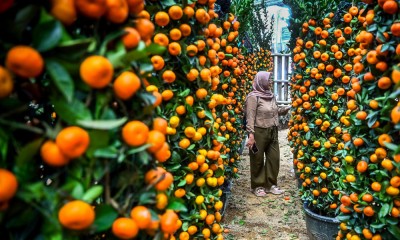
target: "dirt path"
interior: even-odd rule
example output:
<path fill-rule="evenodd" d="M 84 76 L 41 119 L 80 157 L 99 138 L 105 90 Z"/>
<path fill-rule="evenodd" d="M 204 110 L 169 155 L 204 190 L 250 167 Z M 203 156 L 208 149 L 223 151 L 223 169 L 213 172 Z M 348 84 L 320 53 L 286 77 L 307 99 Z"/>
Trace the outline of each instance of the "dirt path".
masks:
<path fill-rule="evenodd" d="M 285 196 L 289 196 L 290 200 L 285 200 L 283 195 L 276 196 L 269 193 L 265 198 L 257 197 L 250 192 L 250 171 L 248 150 L 246 149 L 242 158 L 241 165 L 239 170 L 240 178 L 234 181 L 232 189 L 232 193 L 228 201 L 223 220 L 223 224 L 225 228 L 229 229 L 229 233 L 225 233 L 225 239 L 231 240 L 254 239 L 292 240 L 297 239 L 304 240 L 308 240 L 306 233 L 306 228 L 300 200 L 297 191 L 297 183 L 291 171 L 292 167 L 292 154 L 286 138 L 287 134 L 287 130 L 280 130 L 279 135 L 280 151 L 281 159 L 280 172 L 278 178 L 278 183 L 281 188 L 286 190 Z"/>

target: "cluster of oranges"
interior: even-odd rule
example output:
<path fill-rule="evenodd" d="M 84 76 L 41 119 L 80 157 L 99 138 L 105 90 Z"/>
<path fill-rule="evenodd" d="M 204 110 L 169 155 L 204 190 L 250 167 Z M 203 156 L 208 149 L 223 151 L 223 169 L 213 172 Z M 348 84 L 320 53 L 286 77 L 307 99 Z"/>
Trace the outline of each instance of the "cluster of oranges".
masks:
<path fill-rule="evenodd" d="M 342 139 L 344 126 L 349 123 L 348 118 L 349 112 L 344 111 L 349 94 L 349 84 L 353 64 L 352 60 L 355 55 L 349 55 L 348 46 L 341 40 L 345 38 L 351 42 L 353 37 L 351 31 L 345 30 L 349 26 L 345 23 L 335 26 L 331 26 L 331 21 L 334 16 L 334 13 L 327 13 L 322 20 L 308 19 L 303 25 L 302 38 L 297 38 L 293 59 L 296 65 L 291 84 L 292 110 L 292 118 L 289 122 L 290 130 L 288 134 L 288 138 L 294 150 L 294 164 L 297 168 L 299 176 L 302 181 L 302 200 L 309 202 L 312 208 L 324 212 L 325 215 L 334 216 L 339 208 L 339 188 L 337 184 L 342 162 L 338 153 L 344 150 L 344 143 Z"/>
<path fill-rule="evenodd" d="M 155 109 L 161 104 L 162 96 L 145 88 L 147 76 L 150 70 L 131 66 L 133 62 L 138 65 L 150 62 L 146 55 L 151 51 L 142 47 L 151 44 L 154 26 L 143 11 L 145 2 L 128 0 L 108 1 L 67 0 L 52 2 L 48 12 L 28 3 L 11 3 L 5 11 L 6 17 L 30 9 L 31 15 L 26 17 L 22 31 L 34 27 L 33 37 L 38 42 L 29 46 L 16 35 L 3 41 L 10 47 L 0 67 L 0 102 L 3 109 L 2 124 L 13 126 L 0 132 L 11 144 L 2 145 L 0 176 L 0 210 L 2 225 L 1 232 L 11 236 L 18 235 L 22 231 L 31 238 L 48 236 L 49 232 L 60 238 L 67 238 L 76 234 L 88 236 L 111 234 L 120 239 L 160 235 L 165 238 L 172 236 L 182 224 L 174 208 L 167 209 L 169 192 L 175 178 L 167 169 L 155 166 L 166 161 L 171 157 L 170 145 L 166 141 L 168 122 L 155 114 Z M 51 22 L 53 32 L 61 31 L 65 38 L 55 35 L 47 35 L 40 30 L 44 24 Z M 20 219 L 18 226 L 3 224 L 6 219 L 17 218 L 19 213 L 21 208 L 26 219 Z M 141 59 L 121 59 L 132 51 L 144 55 Z M 30 230 L 31 221 L 33 217 L 38 218 L 36 230 Z M 39 46 L 41 42 L 50 41 L 50 45 L 39 50 L 32 46 Z M 112 56 L 115 45 L 121 46 L 117 55 Z M 120 30 L 118 36 L 111 31 Z M 30 109 L 37 104 L 40 109 Z M 65 50 L 70 56 L 62 55 Z M 87 43 L 95 46 L 89 49 Z M 49 220 L 54 224 L 45 224 Z"/>
<path fill-rule="evenodd" d="M 25 233 L 33 238 L 42 237 L 51 232 L 55 237 L 66 238 L 75 235 L 125 239 L 154 237 L 164 239 L 187 239 L 191 238 L 222 239 L 223 228 L 220 223 L 224 206 L 222 189 L 237 175 L 239 155 L 243 134 L 240 117 L 244 97 L 250 85 L 247 77 L 242 74 L 248 71 L 237 42 L 240 24 L 232 13 L 220 17 L 214 10 L 214 0 L 200 0 L 195 3 L 170 2 L 166 3 L 140 0 L 62 0 L 40 7 L 21 1 L 7 5 L 4 16 L 16 15 L 30 8 L 31 14 L 25 15 L 23 31 L 4 39 L 1 48 L 9 48 L 0 68 L 0 103 L 5 110 L 0 117 L 2 126 L 12 126 L 0 131 L 1 139 L 14 144 L 2 145 L 0 172 L 0 222 L 25 209 L 24 216 L 38 216 L 37 227 Z M 2 224 L 1 230 L 12 236 L 29 226 L 31 218 L 27 217 L 18 226 Z M 268 52 L 263 50 L 259 62 L 261 68 L 271 68 L 270 59 L 260 60 Z M 34 39 L 33 43 L 27 43 L 26 39 Z"/>
<path fill-rule="evenodd" d="M 241 62 L 244 58 L 239 49 L 237 43 L 238 31 L 240 23 L 236 21 L 234 15 L 218 16 L 214 11 L 215 1 L 203 0 L 191 4 L 164 6 L 158 3 L 149 5 L 148 12 L 152 11 L 157 6 L 154 17 L 150 17 L 156 27 L 153 42 L 166 48 L 166 53 L 151 55 L 151 61 L 155 72 L 153 81 L 147 85 L 147 90 L 160 93 L 162 100 L 160 107 L 160 115 L 168 120 L 167 135 L 167 140 L 170 144 L 172 153 L 171 159 L 163 164 L 174 176 L 174 183 L 170 198 L 183 203 L 188 210 L 180 215 L 182 223 L 175 236 L 181 239 L 186 239 L 199 237 L 207 239 L 213 238 L 222 239 L 223 228 L 220 223 L 223 206 L 223 192 L 221 187 L 226 185 L 236 175 L 239 156 L 238 152 L 242 138 L 241 121 L 238 116 L 241 112 L 244 81 L 241 77 L 243 70 Z"/>
<path fill-rule="evenodd" d="M 399 38 L 396 31 L 397 24 L 394 19 L 399 19 L 398 1 L 382 1 L 363 1 L 359 7 L 352 5 L 340 18 L 340 23 L 331 12 L 322 17 L 305 21 L 293 52 L 296 66 L 292 80 L 292 103 L 293 109 L 288 138 L 294 150 L 294 163 L 297 167 L 303 186 L 301 190 L 303 199 L 311 203 L 311 207 L 327 215 L 335 216 L 339 215 L 343 216 L 337 239 L 396 239 L 398 229 L 396 225 L 399 215 L 399 136 L 399 78 L 398 74 Z"/>
<path fill-rule="evenodd" d="M 369 5 L 357 15 L 357 19 L 364 25 L 356 32 L 355 45 L 365 52 L 364 56 L 359 58 L 357 64 L 357 72 L 354 64 L 354 71 L 357 75 L 357 80 L 351 82 L 352 89 L 355 93 L 355 98 L 347 103 L 347 111 L 351 112 L 349 116 L 353 123 L 346 127 L 350 138 L 346 144 L 349 148 L 346 152 L 346 158 L 353 161 L 345 161 L 342 179 L 344 183 L 344 193 L 341 199 L 342 204 L 346 206 L 340 214 L 344 216 L 350 215 L 355 216 L 342 222 L 339 234 L 340 238 L 363 239 L 388 239 L 395 238 L 398 234 L 395 230 L 399 226 L 390 221 L 399 219 L 400 201 L 399 194 L 400 180 L 399 168 L 400 156 L 399 152 L 400 146 L 399 129 L 400 105 L 398 99 L 400 95 L 398 92 L 400 79 L 398 66 L 399 62 L 400 48 L 398 31 L 396 30 L 397 22 L 393 19 L 400 19 L 398 1 L 379 1 L 375 2 L 363 1 Z M 378 228 L 375 224 L 382 224 Z"/>
<path fill-rule="evenodd" d="M 270 51 L 261 47 L 261 48 L 256 51 L 252 53 L 248 53 L 240 56 L 244 59 L 240 62 L 240 66 L 242 69 L 243 74 L 241 78 L 243 86 L 243 90 L 246 95 L 252 90 L 252 81 L 257 73 L 257 72 L 261 71 L 265 71 L 272 72 L 273 70 L 273 60 L 272 55 Z M 246 98 L 244 94 L 243 99 Z"/>

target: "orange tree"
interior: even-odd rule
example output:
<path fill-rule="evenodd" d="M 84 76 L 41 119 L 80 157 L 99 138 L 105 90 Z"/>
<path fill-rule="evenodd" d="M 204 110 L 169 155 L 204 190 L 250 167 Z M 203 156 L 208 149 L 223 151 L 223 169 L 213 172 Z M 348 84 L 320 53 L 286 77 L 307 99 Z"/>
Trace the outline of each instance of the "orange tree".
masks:
<path fill-rule="evenodd" d="M 256 64 L 256 71 L 264 71 L 273 72 L 273 60 L 271 51 L 268 50 L 261 47 L 258 52 L 254 53 L 256 54 L 255 58 Z"/>
<path fill-rule="evenodd" d="M 400 157 L 399 118 L 400 109 L 398 99 L 400 95 L 399 88 L 399 56 L 400 52 L 399 37 L 399 13 L 398 9 L 399 1 L 362 1 L 368 4 L 358 18 L 364 21 L 364 28 L 358 28 L 358 34 L 356 38 L 358 48 L 366 50 L 366 55 L 360 60 L 358 64 L 362 70 L 352 87 L 356 92 L 354 100 L 348 102 L 349 120 L 351 124 L 347 129 L 352 141 L 346 143 L 347 148 L 345 152 L 347 160 L 343 168 L 342 188 L 347 194 L 341 198 L 346 207 L 339 217 L 342 222 L 339 236 L 354 239 L 396 239 L 400 235 L 399 220 L 400 201 L 399 196 L 400 179 L 399 168 Z M 347 176 L 353 176 L 350 182 Z"/>
<path fill-rule="evenodd" d="M 167 133 L 172 153 L 171 159 L 162 165 L 174 175 L 174 184 L 171 192 L 173 200 L 180 209 L 181 227 L 175 235 L 181 239 L 186 239 L 190 237 L 216 238 L 222 238 L 222 228 L 219 223 L 223 206 L 221 186 L 226 182 L 236 176 L 237 171 L 238 151 L 242 138 L 240 131 L 241 119 L 237 116 L 241 109 L 241 99 L 234 95 L 241 95 L 241 83 L 237 79 L 241 73 L 239 66 L 239 51 L 236 41 L 238 34 L 239 22 L 234 21 L 234 15 L 218 16 L 214 11 L 214 1 L 199 1 L 195 3 L 171 2 L 149 2 L 146 8 L 147 14 L 156 26 L 155 33 L 152 39 L 156 43 L 169 49 L 163 54 L 153 55 L 151 59 L 155 73 L 148 80 L 147 90 L 161 96 L 162 104 L 158 114 L 168 121 Z"/>
<path fill-rule="evenodd" d="M 339 203 L 340 191 L 339 179 L 341 174 L 341 162 L 344 148 L 343 127 L 350 124 L 346 116 L 347 97 L 351 95 L 349 84 L 353 67 L 354 50 L 349 51 L 355 36 L 348 23 L 340 20 L 343 15 L 342 6 L 335 8 L 336 2 L 325 2 L 312 6 L 307 2 L 302 5 L 304 16 L 301 20 L 302 24 L 301 34 L 296 41 L 296 46 L 293 51 L 295 66 L 292 78 L 292 118 L 289 123 L 290 127 L 288 138 L 294 151 L 294 163 L 298 170 L 298 174 L 302 182 L 301 194 L 303 199 L 314 212 L 324 215 L 333 217 L 338 214 L 339 208 L 343 208 Z M 357 25 L 358 21 L 351 23 Z"/>
<path fill-rule="evenodd" d="M 5 25 L 1 30 L 0 83 L 0 150 L 0 230 L 2 237 L 13 239 L 93 239 L 97 237 L 128 239 L 132 238 L 147 239 L 151 236 L 162 238 L 174 233 L 179 227 L 178 215 L 173 210 L 181 210 L 179 203 L 170 198 L 169 188 L 173 183 L 173 175 L 162 167 L 156 167 L 157 162 L 165 162 L 170 156 L 169 146 L 165 141 L 167 122 L 156 117 L 156 109 L 160 103 L 160 96 L 146 91 L 144 85 L 152 70 L 149 54 L 162 54 L 166 48 L 150 43 L 155 25 L 143 17 L 144 1 L 106 1 L 66 0 L 62 1 L 9 1 L 0 3 L 0 19 Z"/>

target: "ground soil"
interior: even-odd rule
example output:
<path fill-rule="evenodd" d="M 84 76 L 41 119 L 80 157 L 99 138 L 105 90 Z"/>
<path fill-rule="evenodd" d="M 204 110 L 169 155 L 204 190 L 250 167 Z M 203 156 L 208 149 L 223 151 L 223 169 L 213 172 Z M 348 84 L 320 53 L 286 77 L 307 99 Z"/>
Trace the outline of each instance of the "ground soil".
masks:
<path fill-rule="evenodd" d="M 248 151 L 246 148 L 243 154 L 239 170 L 240 179 L 234 180 L 230 197 L 228 197 L 227 205 L 223 219 L 223 225 L 227 233 L 224 234 L 225 239 L 231 240 L 254 239 L 292 240 L 297 239 L 304 240 L 308 240 L 306 233 L 306 228 L 302 206 L 298 193 L 297 182 L 292 171 L 292 154 L 286 138 L 288 130 L 279 130 L 280 156 L 281 156 L 280 165 L 280 172 L 278 178 L 278 186 L 286 191 L 284 195 L 275 195 L 269 194 L 265 197 L 256 197 L 250 190 L 250 171 Z M 289 196 L 290 200 L 285 200 L 285 196 Z"/>

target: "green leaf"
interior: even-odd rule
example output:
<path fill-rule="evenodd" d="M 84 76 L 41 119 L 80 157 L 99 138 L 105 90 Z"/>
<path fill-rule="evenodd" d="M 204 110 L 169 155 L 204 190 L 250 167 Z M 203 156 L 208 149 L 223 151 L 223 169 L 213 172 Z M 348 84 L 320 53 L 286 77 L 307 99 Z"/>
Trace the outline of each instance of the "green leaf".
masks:
<path fill-rule="evenodd" d="M 189 222 L 184 222 L 182 225 L 182 229 L 183 231 L 187 231 L 189 226 Z"/>
<path fill-rule="evenodd" d="M 392 225 L 388 227 L 389 232 L 393 235 L 394 238 L 396 238 L 400 236 L 400 227 L 399 227 L 395 225 Z"/>
<path fill-rule="evenodd" d="M 186 185 L 186 179 L 184 179 L 180 181 L 178 185 L 178 187 L 181 187 Z"/>
<path fill-rule="evenodd" d="M 174 0 L 162 0 L 164 1 L 160 1 L 160 2 L 163 7 L 164 8 L 168 8 L 166 7 L 172 6 L 176 4 Z"/>
<path fill-rule="evenodd" d="M 93 43 L 94 43 L 94 39 L 92 38 L 86 38 L 84 39 L 76 39 L 63 42 L 62 42 L 57 46 L 56 51 L 64 56 L 64 55 L 70 59 L 81 59 L 84 54 L 88 51 L 89 46 Z"/>
<path fill-rule="evenodd" d="M 27 27 L 30 22 L 40 14 L 40 7 L 36 5 L 32 4 L 30 4 L 20 9 L 16 14 L 15 19 L 8 19 L 10 24 L 13 24 L 9 31 L 11 32 L 9 33 L 19 39 L 23 37 L 22 36 Z"/>
<path fill-rule="evenodd" d="M 186 212 L 187 210 L 186 204 L 180 199 L 172 198 L 169 203 L 167 207 L 167 209 L 171 209 L 177 211 L 181 211 Z"/>
<path fill-rule="evenodd" d="M 60 64 L 57 62 L 50 59 L 46 60 L 46 68 L 53 82 L 57 88 L 63 95 L 68 102 L 71 102 L 73 98 L 74 92 L 74 83 L 71 77 L 64 67 Z"/>
<path fill-rule="evenodd" d="M 62 35 L 62 27 L 61 23 L 53 18 L 43 9 L 41 13 L 41 19 L 46 18 L 46 20 L 38 24 L 33 30 L 32 36 L 33 47 L 37 49 L 38 51 L 43 52 L 51 49 L 57 46 L 61 39 Z"/>
<path fill-rule="evenodd" d="M 152 43 L 150 45 L 146 47 L 146 50 L 148 54 L 155 55 L 160 55 L 164 53 L 166 49 L 166 47 L 156 44 Z"/>
<path fill-rule="evenodd" d="M 224 170 L 223 170 L 220 168 L 218 168 L 215 172 L 215 177 L 220 177 L 224 175 Z"/>
<path fill-rule="evenodd" d="M 9 141 L 8 140 L 10 136 L 7 133 L 2 130 L 4 129 L 0 129 L 0 166 L 4 167 L 6 163 L 6 158 L 8 150 L 8 145 Z"/>
<path fill-rule="evenodd" d="M 104 231 L 110 228 L 114 221 L 118 216 L 118 212 L 115 209 L 108 205 L 100 205 L 95 208 L 96 218 L 93 224 L 96 233 Z"/>
<path fill-rule="evenodd" d="M 153 145 L 150 144 L 146 144 L 139 147 L 135 148 L 134 148 L 128 151 L 127 154 L 128 155 L 129 155 L 145 151 L 145 150 Z"/>
<path fill-rule="evenodd" d="M 155 194 L 156 196 L 155 192 L 151 191 L 148 191 L 140 194 L 139 203 L 141 205 L 150 204 L 154 204 L 155 202 Z"/>
<path fill-rule="evenodd" d="M 109 131 L 101 130 L 89 130 L 90 142 L 90 143 L 89 147 L 87 151 L 87 155 L 90 157 L 94 156 L 94 153 L 98 150 L 96 149 L 101 149 L 105 148 L 109 146 L 110 134 L 110 132 Z"/>
<path fill-rule="evenodd" d="M 101 158 L 116 158 L 118 155 L 118 149 L 113 146 L 108 146 L 108 147 L 95 150 L 94 153 L 94 157 Z"/>
<path fill-rule="evenodd" d="M 83 195 L 82 200 L 87 202 L 90 203 L 91 203 L 103 193 L 103 186 L 99 185 L 95 186 L 94 186 L 87 190 L 85 194 Z"/>
<path fill-rule="evenodd" d="M 126 63 L 128 64 L 132 61 L 136 61 L 143 58 L 147 57 L 146 48 L 145 49 L 145 44 L 142 40 L 139 44 L 139 46 L 134 50 L 130 51 L 123 56 L 121 60 Z"/>
<path fill-rule="evenodd" d="M 393 144 L 393 143 L 386 142 L 384 143 L 387 148 L 395 152 L 397 152 L 398 149 L 400 149 L 400 145 Z"/>
<path fill-rule="evenodd" d="M 43 138 L 39 138 L 25 145 L 19 152 L 18 156 L 17 156 L 15 161 L 17 166 L 23 166 L 27 164 L 32 164 L 32 158 L 35 156 L 43 142 Z"/>
<path fill-rule="evenodd" d="M 108 43 L 115 39 L 120 37 L 125 34 L 125 31 L 121 30 L 118 30 L 112 33 L 108 34 L 102 42 L 99 53 L 100 55 L 104 55 L 106 53 L 107 49 L 107 47 Z"/>
<path fill-rule="evenodd" d="M 387 203 L 383 203 L 378 215 L 380 217 L 378 218 L 383 218 L 387 215 L 388 215 L 391 208 L 389 204 Z"/>
<path fill-rule="evenodd" d="M 190 91 L 190 89 L 186 89 L 186 90 L 178 94 L 179 97 L 185 97 L 189 95 Z"/>
<path fill-rule="evenodd" d="M 225 142 L 227 139 L 224 137 L 218 136 L 217 139 L 218 142 Z"/>
<path fill-rule="evenodd" d="M 63 100 L 65 99 L 60 99 L 55 96 L 53 96 L 52 98 L 51 96 L 51 101 L 54 105 L 55 110 L 60 117 L 65 121 L 70 124 L 76 124 L 78 120 L 91 120 L 92 118 L 90 111 L 82 102 L 77 99 L 73 99 L 73 101 L 69 103 L 65 101 Z"/>
<path fill-rule="evenodd" d="M 389 49 L 391 45 L 390 43 L 387 43 L 383 44 L 383 45 L 381 49 L 381 52 L 385 52 L 385 51 L 389 50 Z"/>
<path fill-rule="evenodd" d="M 91 129 L 105 130 L 109 130 L 120 127 L 121 126 L 127 121 L 127 117 L 123 117 L 123 118 L 112 120 L 78 120 L 77 123 L 79 125 L 86 128 Z"/>

